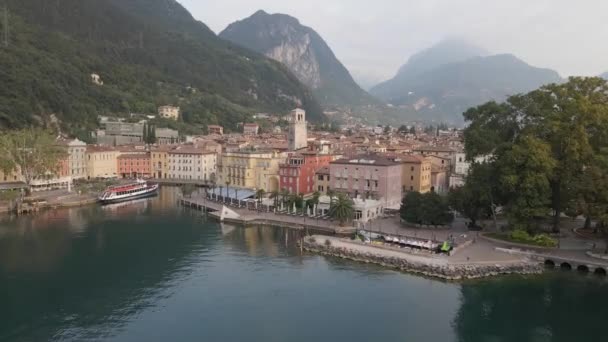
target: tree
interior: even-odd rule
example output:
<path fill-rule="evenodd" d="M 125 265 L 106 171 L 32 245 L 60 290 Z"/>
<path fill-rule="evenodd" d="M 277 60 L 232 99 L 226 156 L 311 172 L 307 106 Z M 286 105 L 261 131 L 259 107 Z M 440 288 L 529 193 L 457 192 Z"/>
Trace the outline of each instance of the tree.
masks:
<path fill-rule="evenodd" d="M 186 197 L 191 197 L 192 193 L 196 190 L 196 187 L 192 184 L 185 184 L 181 186 L 181 191 L 183 196 Z"/>
<path fill-rule="evenodd" d="M 255 194 L 256 197 L 258 201 L 258 204 L 261 204 L 262 202 L 262 200 L 266 193 L 264 189 L 258 189 Z"/>
<path fill-rule="evenodd" d="M 270 194 L 270 198 L 274 200 L 274 207 L 278 207 L 279 200 L 280 194 L 280 192 L 276 190 L 273 190 Z"/>
<path fill-rule="evenodd" d="M 499 186 L 494 176 L 494 170 L 491 163 L 473 163 L 469 170 L 469 174 L 466 176 L 464 185 L 450 190 L 448 197 L 448 202 L 451 208 L 470 220 L 470 227 L 473 228 L 477 227 L 477 220 L 486 215 L 492 215 L 496 223 L 495 210 L 497 204 L 496 199 L 499 198 L 498 192 Z"/>
<path fill-rule="evenodd" d="M 408 127 L 406 125 L 402 125 L 398 128 L 398 132 L 401 133 L 408 133 L 409 131 Z"/>
<path fill-rule="evenodd" d="M 465 146 L 468 159 L 472 160 L 478 156 L 493 154 L 499 172 L 503 173 L 501 181 L 513 188 L 505 194 L 512 213 L 523 219 L 540 213 L 543 207 L 548 207 L 553 210 L 553 231 L 559 231 L 559 223 L 562 212 L 566 209 L 572 212 L 573 204 L 581 200 L 581 192 L 575 187 L 585 183 L 577 180 L 596 159 L 596 155 L 608 147 L 608 86 L 605 80 L 598 78 L 586 78 L 574 77 L 564 84 L 552 84 L 544 86 L 527 94 L 512 96 L 504 103 L 499 104 L 492 102 L 468 110 L 464 115 L 469 124 L 465 132 Z M 527 175 L 519 178 L 517 167 L 525 167 Z M 542 160 L 551 162 L 551 168 L 546 168 L 536 163 Z M 527 152 L 526 139 L 534 143 L 534 147 Z M 527 183 L 518 185 L 513 182 L 519 180 Z M 524 192 L 512 191 L 518 187 Z M 539 168 L 542 173 L 535 175 Z"/>
<path fill-rule="evenodd" d="M 411 134 L 415 135 L 416 133 L 416 128 L 413 126 L 411 126 L 409 132 Z"/>
<path fill-rule="evenodd" d="M 31 193 L 32 181 L 38 177 L 45 177 L 56 174 L 60 167 L 60 161 L 67 156 L 66 149 L 58 144 L 54 134 L 50 131 L 39 128 L 27 128 L 20 130 L 3 132 L 0 136 L 0 169 L 5 173 L 9 173 L 16 172 L 21 174 L 27 187 L 27 192 Z"/>
<path fill-rule="evenodd" d="M 447 200 L 436 193 L 432 192 L 421 194 L 417 192 L 410 192 L 403 198 L 400 210 L 401 218 L 407 222 L 418 224 L 445 225 L 453 221 L 453 216 L 450 211 Z"/>
<path fill-rule="evenodd" d="M 331 205 L 329 214 L 332 219 L 337 219 L 342 227 L 347 222 L 351 221 L 354 217 L 354 204 L 352 200 L 343 194 L 339 194 L 337 197 L 335 202 Z"/>

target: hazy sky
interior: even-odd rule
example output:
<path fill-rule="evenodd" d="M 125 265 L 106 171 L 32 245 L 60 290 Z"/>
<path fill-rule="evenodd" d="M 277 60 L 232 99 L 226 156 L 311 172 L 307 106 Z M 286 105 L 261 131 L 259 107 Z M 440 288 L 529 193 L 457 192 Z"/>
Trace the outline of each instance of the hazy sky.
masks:
<path fill-rule="evenodd" d="M 596 75 L 608 70 L 608 1 L 604 0 L 379 0 L 308 0 L 304 1 L 274 0 L 178 0 L 198 19 L 204 22 L 217 33 L 224 29 L 229 23 L 249 16 L 259 9 L 272 13 L 285 13 L 298 18 L 302 24 L 312 27 L 324 38 L 341 61 L 361 83 L 373 83 L 392 77 L 400 65 L 404 63 L 410 55 L 447 37 L 460 37 L 478 45 L 493 53 L 511 52 L 532 65 L 556 69 L 562 76 L 577 75 Z"/>

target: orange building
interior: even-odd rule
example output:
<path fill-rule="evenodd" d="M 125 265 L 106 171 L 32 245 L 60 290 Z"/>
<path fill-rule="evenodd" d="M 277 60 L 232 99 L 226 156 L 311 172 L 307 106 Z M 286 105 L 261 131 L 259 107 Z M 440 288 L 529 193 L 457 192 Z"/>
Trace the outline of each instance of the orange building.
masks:
<path fill-rule="evenodd" d="M 151 177 L 151 159 L 149 153 L 142 153 L 140 154 L 126 154 L 120 155 L 117 159 L 117 171 L 119 176 L 123 178 L 147 178 Z"/>

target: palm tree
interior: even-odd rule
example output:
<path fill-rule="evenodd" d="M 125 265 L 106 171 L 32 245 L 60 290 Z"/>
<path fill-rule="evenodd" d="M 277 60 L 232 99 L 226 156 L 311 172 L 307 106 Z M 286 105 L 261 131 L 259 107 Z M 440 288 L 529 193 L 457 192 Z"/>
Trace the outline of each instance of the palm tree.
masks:
<path fill-rule="evenodd" d="M 229 197 L 229 188 L 230 184 L 231 184 L 229 180 L 228 180 L 225 182 L 226 186 L 226 197 Z"/>
<path fill-rule="evenodd" d="M 339 194 L 336 199 L 336 200 L 330 208 L 330 217 L 339 221 L 340 222 L 340 226 L 344 226 L 345 223 L 352 220 L 354 216 L 354 212 L 353 201 L 349 198 L 343 194 Z"/>
<path fill-rule="evenodd" d="M 283 189 L 280 191 L 281 199 L 282 197 L 282 201 L 285 205 L 288 202 L 289 192 L 287 189 Z"/>
<path fill-rule="evenodd" d="M 262 200 L 262 199 L 266 193 L 264 189 L 260 189 L 256 191 L 256 197 L 258 200 L 258 204 L 261 204 Z"/>
<path fill-rule="evenodd" d="M 221 194 L 219 195 L 223 197 L 223 187 L 221 184 L 219 187 L 220 191 L 219 194 Z M 216 195 L 216 201 L 217 199 L 217 193 Z"/>
<path fill-rule="evenodd" d="M 275 190 L 273 190 L 270 195 L 270 198 L 274 199 L 274 207 L 276 208 L 278 206 L 279 198 L 279 191 Z"/>

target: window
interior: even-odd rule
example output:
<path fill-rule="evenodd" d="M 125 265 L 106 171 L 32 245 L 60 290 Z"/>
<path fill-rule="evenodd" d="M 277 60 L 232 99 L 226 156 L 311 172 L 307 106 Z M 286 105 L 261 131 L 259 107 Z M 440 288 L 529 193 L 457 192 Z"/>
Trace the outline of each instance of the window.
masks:
<path fill-rule="evenodd" d="M 411 168 L 412 173 L 413 171 L 414 173 L 414 169 L 415 169 L 413 165 Z"/>
<path fill-rule="evenodd" d="M 322 175 L 318 175 L 318 179 L 319 181 L 323 181 L 324 180 L 324 176 Z"/>
<path fill-rule="evenodd" d="M 414 180 L 414 176 L 412 174 L 411 178 L 412 182 Z"/>

